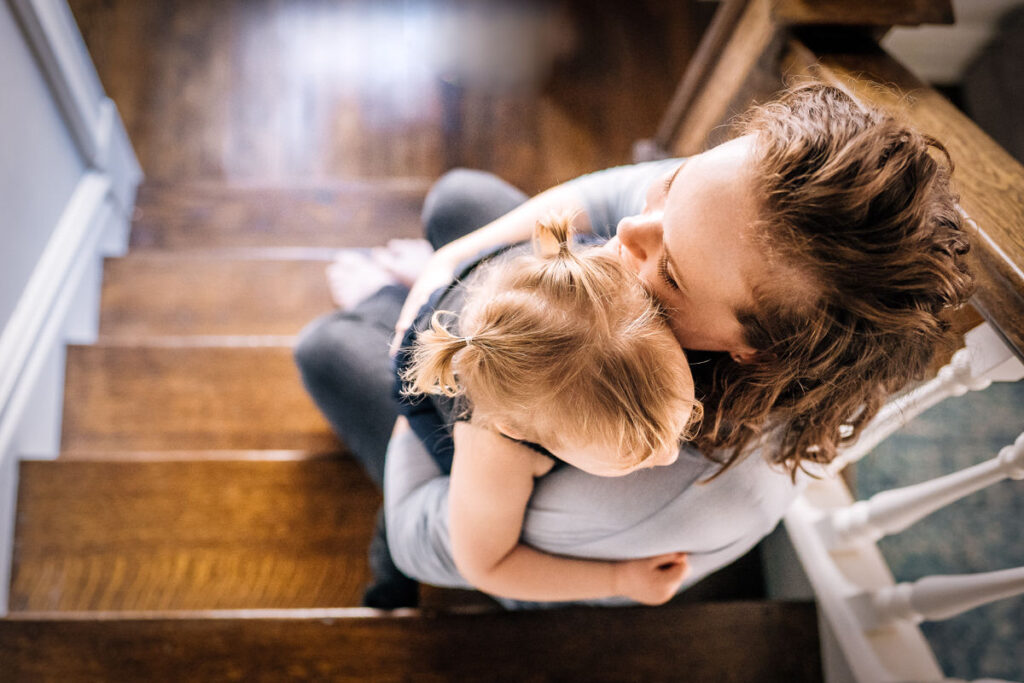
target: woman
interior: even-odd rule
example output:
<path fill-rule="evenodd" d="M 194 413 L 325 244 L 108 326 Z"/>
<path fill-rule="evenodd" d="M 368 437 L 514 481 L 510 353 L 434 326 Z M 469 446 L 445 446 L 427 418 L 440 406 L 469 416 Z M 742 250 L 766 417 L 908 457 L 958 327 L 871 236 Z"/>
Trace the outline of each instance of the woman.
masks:
<path fill-rule="evenodd" d="M 432 291 L 450 281 L 457 264 L 487 248 L 527 239 L 537 218 L 552 210 L 578 211 L 574 229 L 610 238 L 607 244 L 640 277 L 668 312 L 673 332 L 689 357 L 706 420 L 695 441 L 698 462 L 665 488 L 661 511 L 641 512 L 643 521 L 665 520 L 667 504 L 695 495 L 688 476 L 719 476 L 700 492 L 717 516 L 742 522 L 693 542 L 710 558 L 701 569 L 691 549 L 692 582 L 734 558 L 774 526 L 794 494 L 761 466 L 772 463 L 792 476 L 807 463 L 829 463 L 840 445 L 853 441 L 890 393 L 922 376 L 938 347 L 948 341 L 947 311 L 966 302 L 973 283 L 963 259 L 969 247 L 949 184 L 951 164 L 941 144 L 876 111 L 864 108 L 836 88 L 810 83 L 748 114 L 740 137 L 694 157 L 612 169 L 568 182 L 529 200 L 494 177 L 456 171 L 440 180 L 428 197 L 423 211 L 427 236 L 438 250 L 402 305 L 402 292 L 385 290 L 363 304 L 366 308 L 317 321 L 303 336 L 296 354 L 307 386 L 341 436 L 378 482 L 383 478 L 383 455 L 396 410 L 387 397 L 390 367 L 380 341 L 391 319 L 403 331 Z M 422 545 L 406 529 L 444 530 L 444 484 L 434 484 L 405 454 L 402 461 L 423 477 L 396 481 L 398 505 L 388 504 L 406 540 L 391 543 L 401 566 L 422 578 L 449 579 L 444 533 Z M 567 508 L 554 520 L 570 525 L 614 508 L 612 518 L 648 503 L 628 477 L 616 488 L 600 490 L 601 511 L 588 506 L 596 490 L 574 481 L 558 485 L 579 488 L 580 515 Z M 547 551 L 640 557 L 659 545 L 581 542 L 595 536 L 588 520 L 572 530 L 573 544 L 551 543 Z M 512 447 L 482 433 L 475 435 L 481 449 Z M 694 505 L 673 511 L 692 520 L 705 512 Z M 748 486 L 750 496 L 723 499 Z M 619 538 L 606 524 L 604 539 Z M 419 543 L 416 553 L 404 554 L 410 543 Z M 530 542 L 529 514 L 523 531 Z M 756 520 L 743 517 L 757 508 Z"/>

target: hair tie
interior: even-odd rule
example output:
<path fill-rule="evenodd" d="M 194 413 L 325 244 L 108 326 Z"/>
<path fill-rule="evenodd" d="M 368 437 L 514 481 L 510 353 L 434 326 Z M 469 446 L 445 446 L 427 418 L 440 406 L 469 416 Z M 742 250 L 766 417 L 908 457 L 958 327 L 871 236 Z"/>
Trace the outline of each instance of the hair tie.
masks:
<path fill-rule="evenodd" d="M 473 340 L 473 335 L 468 335 L 463 338 L 463 343 L 464 341 L 465 346 L 469 346 Z"/>
<path fill-rule="evenodd" d="M 548 231 L 539 231 L 536 237 L 536 242 L 538 247 L 539 255 L 543 258 L 552 258 L 560 255 L 563 250 L 563 245 L 553 233 Z"/>

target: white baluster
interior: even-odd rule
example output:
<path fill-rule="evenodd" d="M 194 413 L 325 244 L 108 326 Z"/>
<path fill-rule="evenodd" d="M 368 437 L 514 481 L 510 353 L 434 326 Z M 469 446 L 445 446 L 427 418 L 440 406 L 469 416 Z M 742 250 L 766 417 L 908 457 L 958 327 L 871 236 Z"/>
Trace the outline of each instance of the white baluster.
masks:
<path fill-rule="evenodd" d="M 850 598 L 849 603 L 865 631 L 872 630 L 900 620 L 916 623 L 926 620 L 939 620 L 951 617 L 978 606 L 1024 593 L 1024 567 L 978 574 L 966 575 L 931 576 L 911 583 L 902 583 L 872 591 L 865 591 Z"/>
<path fill-rule="evenodd" d="M 956 352 L 950 362 L 939 370 L 935 378 L 895 398 L 883 407 L 862 432 L 856 442 L 845 448 L 828 469 L 835 474 L 849 463 L 857 461 L 890 435 L 919 414 L 947 398 L 986 388 L 994 381 L 1018 381 L 1024 378 L 1024 366 L 991 326 L 985 323 L 965 334 L 965 348 Z"/>
<path fill-rule="evenodd" d="M 859 543 L 873 542 L 887 535 L 900 532 L 932 512 L 965 496 L 1007 478 L 1024 479 L 1024 432 L 1009 446 L 1003 447 L 997 456 L 985 462 L 927 482 L 882 492 L 868 499 L 834 511 L 821 519 L 816 527 L 829 550 L 845 549 Z"/>

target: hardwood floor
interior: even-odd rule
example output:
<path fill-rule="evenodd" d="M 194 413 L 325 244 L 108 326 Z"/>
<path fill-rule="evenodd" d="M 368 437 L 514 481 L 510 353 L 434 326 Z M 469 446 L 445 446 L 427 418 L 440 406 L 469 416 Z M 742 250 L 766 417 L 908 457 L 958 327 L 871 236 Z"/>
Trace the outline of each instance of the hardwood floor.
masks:
<path fill-rule="evenodd" d="M 335 309 L 324 283 L 327 260 L 313 257 L 302 259 L 227 258 L 171 252 L 111 259 L 105 261 L 100 326 L 100 336 L 105 341 L 126 341 L 179 336 L 224 336 L 257 335 L 294 336 L 312 319 Z"/>
<path fill-rule="evenodd" d="M 369 576 L 365 555 L 380 497 L 354 461 L 341 458 L 320 458 L 292 461 L 92 462 L 22 462 L 18 521 L 19 551 L 13 567 L 10 604 L 12 611 L 110 611 L 338 607 L 356 606 Z"/>
<path fill-rule="evenodd" d="M 213 345 L 187 338 L 172 340 L 166 345 L 151 340 L 147 344 L 68 346 L 62 444 L 64 454 L 76 451 L 229 450 L 263 449 L 328 451 L 338 449 L 337 441 L 304 389 L 289 346 L 263 343 L 259 338 L 229 338 L 226 343 Z"/>
<path fill-rule="evenodd" d="M 531 193 L 581 173 L 629 161 L 633 140 L 651 135 L 714 8 L 713 3 L 644 0 L 628 3 L 579 0 L 475 3 L 453 0 L 398 1 L 256 0 L 141 2 L 134 0 L 70 0 L 107 93 L 116 101 L 148 179 L 177 182 L 200 179 L 276 182 L 416 176 L 436 177 L 450 167 L 462 165 L 494 171 Z"/>
<path fill-rule="evenodd" d="M 821 683 L 820 658 L 801 654 L 816 650 L 815 611 L 811 604 L 736 603 L 611 610 L 573 609 L 494 614 L 455 614 L 420 618 L 404 616 L 347 617 L 344 611 L 282 614 L 218 615 L 200 613 L 141 615 L 124 619 L 82 619 L 27 616 L 0 624 L 0 652 L 9 662 L 10 681 L 244 681 L 248 682 L 311 681 L 406 683 L 410 681 L 457 682 L 526 681 L 535 682 L 580 681 L 616 683 L 623 681 L 667 682 L 680 680 L 773 683 Z M 41 650 L 52 654 L 50 661 L 37 656 Z"/>
<path fill-rule="evenodd" d="M 384 245 L 389 238 L 421 236 L 420 214 L 429 182 L 424 179 L 385 179 L 387 180 L 299 183 L 294 185 L 210 182 L 146 183 L 139 190 L 129 246 L 134 254 L 140 251 L 206 251 L 259 252 L 266 256 L 273 249 L 330 249 Z"/>

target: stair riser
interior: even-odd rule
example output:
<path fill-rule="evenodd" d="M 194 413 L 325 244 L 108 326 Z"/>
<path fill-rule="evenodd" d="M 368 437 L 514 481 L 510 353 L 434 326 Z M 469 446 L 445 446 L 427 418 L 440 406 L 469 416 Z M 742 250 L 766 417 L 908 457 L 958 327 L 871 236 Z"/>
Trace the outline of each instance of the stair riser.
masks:
<path fill-rule="evenodd" d="M 720 603 L 661 609 L 568 610 L 476 615 L 450 615 L 312 620 L 257 619 L 78 622 L 0 622 L 0 657 L 9 663 L 17 679 L 69 680 L 93 677 L 105 680 L 170 680 L 497 681 L 728 681 L 732 683 L 805 683 L 821 681 L 814 605 L 807 604 Z"/>
<path fill-rule="evenodd" d="M 273 335 L 294 336 L 314 318 L 333 309 L 325 275 L 329 260 L 287 260 L 129 256 L 125 258 L 107 260 L 105 265 L 100 328 L 100 337 L 143 340 L 147 337 L 186 335 Z"/>
<path fill-rule="evenodd" d="M 92 451 L 250 449 L 336 451 L 338 443 L 303 387 L 289 347 L 221 348 L 156 348 L 104 346 L 74 346 L 68 348 L 62 447 L 65 451 Z"/>
<path fill-rule="evenodd" d="M 352 183 L 320 188 L 250 188 L 225 186 L 220 184 L 167 186 L 144 185 L 140 188 L 136 218 L 133 223 L 130 244 L 133 249 L 191 250 L 209 248 L 280 247 L 351 247 L 384 245 L 389 238 L 421 238 L 420 213 L 428 182 L 419 180 L 399 183 Z"/>
<path fill-rule="evenodd" d="M 368 577 L 366 553 L 381 498 L 356 463 L 344 458 L 291 462 L 211 462 L 115 463 L 58 461 L 22 463 L 10 605 L 11 611 L 157 610 L 326 607 L 358 606 Z"/>

